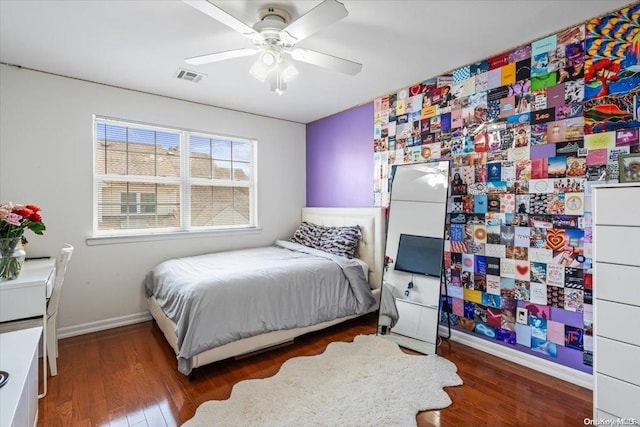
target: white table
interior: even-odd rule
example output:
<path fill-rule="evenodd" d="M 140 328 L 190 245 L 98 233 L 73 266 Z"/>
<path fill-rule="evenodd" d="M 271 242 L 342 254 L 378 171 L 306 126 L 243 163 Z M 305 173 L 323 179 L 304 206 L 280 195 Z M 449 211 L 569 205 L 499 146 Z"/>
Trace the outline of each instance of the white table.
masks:
<path fill-rule="evenodd" d="M 0 281 L 0 322 L 5 322 L 36 317 L 43 317 L 43 334 L 42 343 L 44 387 L 44 392 L 38 397 L 45 397 L 47 390 L 47 364 L 46 341 L 46 301 L 51 294 L 55 275 L 55 259 L 43 259 L 26 261 L 18 278 L 11 280 Z"/>
<path fill-rule="evenodd" d="M 9 373 L 9 378 L 5 385 L 0 388 L 0 426 L 25 427 L 36 427 L 38 415 L 38 378 L 37 360 L 38 356 L 38 344 L 43 328 L 38 327 L 9 332 L 0 334 L 0 369 Z"/>

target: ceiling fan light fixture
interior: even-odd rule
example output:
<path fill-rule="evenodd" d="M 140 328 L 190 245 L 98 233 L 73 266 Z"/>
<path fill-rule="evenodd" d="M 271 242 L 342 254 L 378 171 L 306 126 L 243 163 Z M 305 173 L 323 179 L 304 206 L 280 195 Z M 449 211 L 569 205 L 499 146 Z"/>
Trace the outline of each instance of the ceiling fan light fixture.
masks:
<path fill-rule="evenodd" d="M 249 71 L 252 76 L 257 80 L 261 82 L 265 82 L 269 74 L 269 69 L 263 65 L 261 61 L 259 60 L 255 62 L 254 63 L 252 67 L 251 67 Z"/>
<path fill-rule="evenodd" d="M 299 74 L 297 68 L 287 60 L 283 58 L 278 66 L 278 71 L 281 77 L 284 82 L 289 82 L 296 78 Z"/>
<path fill-rule="evenodd" d="M 278 54 L 273 51 L 269 49 L 263 52 L 260 56 L 260 61 L 264 67 L 268 69 L 273 68 L 276 64 L 278 61 Z"/>
<path fill-rule="evenodd" d="M 250 74 L 259 81 L 263 82 L 266 80 L 270 73 L 274 72 L 280 65 L 281 59 L 278 53 L 270 48 L 266 48 L 260 55 L 258 59 L 252 66 L 250 70 Z"/>

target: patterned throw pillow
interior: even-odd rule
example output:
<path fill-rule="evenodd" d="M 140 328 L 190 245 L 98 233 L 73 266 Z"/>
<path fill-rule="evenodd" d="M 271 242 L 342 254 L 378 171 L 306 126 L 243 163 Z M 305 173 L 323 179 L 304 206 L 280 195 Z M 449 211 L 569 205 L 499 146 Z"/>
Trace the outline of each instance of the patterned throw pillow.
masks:
<path fill-rule="evenodd" d="M 326 227 L 321 240 L 321 245 L 318 249 L 322 250 L 329 253 L 348 258 L 352 258 L 355 256 L 359 242 L 362 236 L 359 226 L 334 227 Z"/>
<path fill-rule="evenodd" d="M 294 233 L 290 241 L 309 247 L 314 248 L 319 248 L 321 239 L 323 232 L 324 227 L 314 224 L 306 222 L 302 222 Z"/>
<path fill-rule="evenodd" d="M 358 244 L 362 236 L 359 226 L 329 227 L 306 222 L 302 222 L 294 233 L 290 241 L 312 248 L 336 255 L 348 258 L 353 258 L 356 254 Z"/>

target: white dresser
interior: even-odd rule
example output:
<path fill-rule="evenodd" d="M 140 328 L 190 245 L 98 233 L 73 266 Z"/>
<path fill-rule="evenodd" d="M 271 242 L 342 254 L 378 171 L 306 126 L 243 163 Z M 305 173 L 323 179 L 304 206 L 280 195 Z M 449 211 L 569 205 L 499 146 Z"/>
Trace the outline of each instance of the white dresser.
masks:
<path fill-rule="evenodd" d="M 598 185 L 593 187 L 593 212 L 594 334 L 594 418 L 633 418 L 640 421 L 640 183 Z"/>
<path fill-rule="evenodd" d="M 38 353 L 37 349 L 42 331 L 41 327 L 9 332 L 0 334 L 0 369 L 9 373 L 9 378 L 6 384 L 0 388 L 0 427 L 36 427 L 38 415 L 38 369 L 37 365 Z"/>

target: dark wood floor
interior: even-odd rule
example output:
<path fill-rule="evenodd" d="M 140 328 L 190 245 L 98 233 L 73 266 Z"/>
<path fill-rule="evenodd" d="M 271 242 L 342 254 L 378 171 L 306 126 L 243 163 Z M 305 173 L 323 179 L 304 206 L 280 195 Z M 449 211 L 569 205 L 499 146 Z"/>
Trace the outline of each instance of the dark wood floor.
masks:
<path fill-rule="evenodd" d="M 228 398 L 234 383 L 251 378 L 262 378 L 274 375 L 284 361 L 292 357 L 322 353 L 331 341 L 351 341 L 359 334 L 375 334 L 376 315 L 369 315 L 325 330 L 299 338 L 294 344 L 240 360 L 229 360 L 198 369 L 196 381 L 191 382 L 176 370 L 175 356 L 155 324 L 151 321 L 101 332 L 59 340 L 58 376 L 49 378 L 49 394 L 39 402 L 39 426 L 177 426 L 192 417 L 197 407 L 206 400 Z M 464 386 L 445 388 L 454 403 L 446 409 L 420 413 L 417 417 L 417 426 L 582 426 L 584 418 L 591 418 L 592 395 L 591 391 L 503 360 L 457 343 L 444 340 L 437 353 L 456 364 Z"/>

